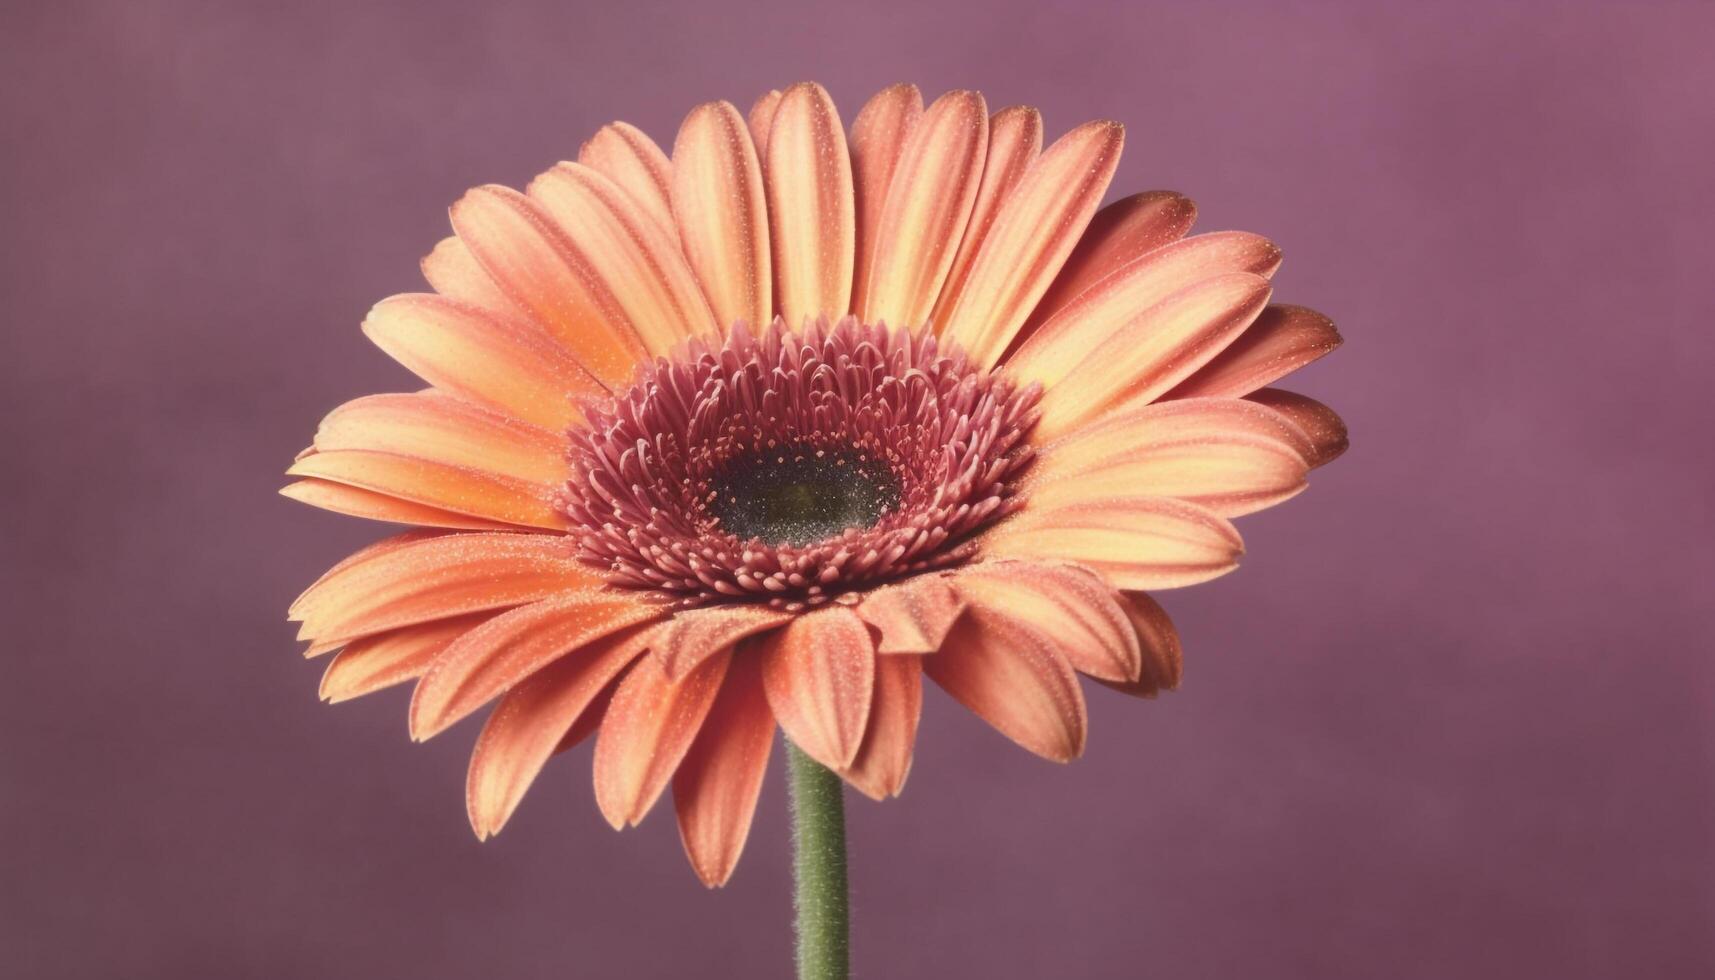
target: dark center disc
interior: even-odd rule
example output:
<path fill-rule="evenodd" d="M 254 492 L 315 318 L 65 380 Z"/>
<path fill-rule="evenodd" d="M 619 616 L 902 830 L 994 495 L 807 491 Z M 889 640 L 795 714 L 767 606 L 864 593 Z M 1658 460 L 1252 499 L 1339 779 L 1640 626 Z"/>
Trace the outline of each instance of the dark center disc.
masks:
<path fill-rule="evenodd" d="M 759 539 L 771 546 L 802 546 L 837 535 L 848 528 L 868 529 L 899 502 L 899 485 L 888 467 L 859 453 L 805 448 L 784 448 L 756 452 L 730 461 L 711 482 L 714 495 L 707 507 L 724 529 L 742 540 Z"/>

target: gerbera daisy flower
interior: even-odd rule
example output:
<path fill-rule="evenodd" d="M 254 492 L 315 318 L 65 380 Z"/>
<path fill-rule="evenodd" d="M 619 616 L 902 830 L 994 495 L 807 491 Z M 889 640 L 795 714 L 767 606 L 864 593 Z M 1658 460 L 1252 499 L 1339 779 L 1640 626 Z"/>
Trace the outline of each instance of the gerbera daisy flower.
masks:
<path fill-rule="evenodd" d="M 1051 761 L 1078 757 L 1087 737 L 1081 676 L 1145 697 L 1179 682 L 1180 640 L 1149 591 L 1191 585 L 1233 570 L 1242 548 L 1231 519 L 1285 501 L 1346 444 L 1338 416 L 1311 399 L 1267 386 L 1340 343 L 1325 316 L 1269 301 L 1280 250 L 1249 232 L 1189 235 L 1196 207 L 1177 192 L 1142 192 L 1098 209 L 1121 155 L 1123 128 L 1105 120 L 1078 126 L 1044 149 L 1041 116 L 1026 106 L 991 112 L 978 92 L 953 91 L 925 107 L 916 87 L 899 84 L 871 98 L 846 130 L 826 90 L 807 82 L 761 98 L 747 116 L 722 101 L 691 110 L 667 153 L 634 127 L 615 122 L 520 191 L 490 185 L 472 190 L 451 207 L 452 232 L 422 262 L 432 292 L 388 297 L 371 311 L 363 331 L 430 387 L 357 399 L 332 411 L 292 467 L 286 496 L 334 511 L 415 527 L 341 561 L 291 606 L 312 656 L 333 653 L 320 690 L 332 702 L 414 680 L 409 730 L 423 740 L 492 704 L 469 764 L 467 810 L 480 838 L 499 832 L 551 755 L 593 734 L 595 802 L 615 829 L 639 822 L 670 786 L 686 852 L 705 884 L 725 883 L 741 853 L 778 725 L 797 749 L 873 799 L 899 794 L 910 769 L 925 676 L 1009 739 Z"/>

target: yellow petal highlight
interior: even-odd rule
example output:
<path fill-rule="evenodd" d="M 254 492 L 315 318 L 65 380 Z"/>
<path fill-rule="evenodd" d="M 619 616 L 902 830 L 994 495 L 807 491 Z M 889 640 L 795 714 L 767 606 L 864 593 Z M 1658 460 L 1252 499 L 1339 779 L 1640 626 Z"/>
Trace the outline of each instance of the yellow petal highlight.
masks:
<path fill-rule="evenodd" d="M 1063 378 L 1049 384 L 1038 407 L 1042 415 L 1032 435 L 1033 440 L 1050 441 L 1111 411 L 1149 403 L 1206 363 L 1243 331 L 1266 305 L 1271 290 L 1266 279 L 1246 273 L 1236 273 L 1209 279 L 1189 287 L 1148 308 L 1092 348 Z M 1017 374 L 1022 380 L 1043 380 L 1027 370 Z"/>
<path fill-rule="evenodd" d="M 589 270 L 592 288 L 615 303 L 622 319 L 652 355 L 665 355 L 686 338 L 711 334 L 716 327 L 707 303 L 673 235 L 634 204 L 616 184 L 590 168 L 564 162 L 533 180 L 527 192 L 559 226 L 578 266 Z"/>
<path fill-rule="evenodd" d="M 1106 206 L 1097 212 L 1060 273 L 1031 316 L 1031 324 L 1040 323 L 1095 284 L 1145 254 L 1183 238 L 1195 222 L 1196 206 L 1190 199 L 1172 191 L 1150 191 L 1127 197 Z"/>
<path fill-rule="evenodd" d="M 826 317 L 832 322 L 847 313 L 851 296 L 855 243 L 855 220 L 851 161 L 838 113 L 826 90 L 814 83 L 800 83 L 785 91 L 770 129 L 765 179 L 770 217 L 777 308 L 791 329 L 799 329 L 807 318 Z"/>
<path fill-rule="evenodd" d="M 877 248 L 883 210 L 904 146 L 923 113 L 922 95 L 914 84 L 897 84 L 879 92 L 862 107 L 851 126 L 850 141 L 854 187 L 855 229 L 855 257 L 852 308 L 861 318 L 866 307 L 866 291 Z"/>
<path fill-rule="evenodd" d="M 1100 503 L 1030 508 L 994 529 L 982 541 L 987 556 L 1069 561 L 1092 568 L 1120 589 L 1151 589 L 1187 586 L 1215 578 L 1236 568 L 1243 549 L 1241 538 L 1231 523 L 1206 509 L 1174 498 L 1141 497 L 1113 498 Z"/>
<path fill-rule="evenodd" d="M 1270 305 L 1243 334 L 1206 365 L 1167 394 L 1167 398 L 1247 395 L 1328 354 L 1339 346 L 1342 340 L 1332 321 L 1316 311 L 1297 306 Z"/>
<path fill-rule="evenodd" d="M 1267 277 L 1279 265 L 1280 251 L 1263 237 L 1242 232 L 1224 232 L 1193 237 L 1147 253 L 1086 291 L 1030 334 L 1006 360 L 1015 375 L 1052 386 L 1066 376 L 1093 348 L 1126 327 L 1143 311 L 1194 285 L 1219 276 L 1242 272 Z"/>
<path fill-rule="evenodd" d="M 540 204 L 509 188 L 489 184 L 466 193 L 451 209 L 452 222 L 460 238 L 504 294 L 551 332 L 597 379 L 611 388 L 629 381 L 634 364 L 648 353 L 599 275 L 572 246 L 558 224 Z"/>
<path fill-rule="evenodd" d="M 1038 111 L 1029 106 L 1014 106 L 1000 110 L 990 118 L 986 153 L 979 189 L 951 265 L 935 305 L 933 319 L 937 333 L 944 332 L 947 321 L 962 294 L 975 260 L 993 227 L 1001 209 L 1040 154 L 1043 140 L 1042 120 Z"/>
<path fill-rule="evenodd" d="M 367 337 L 396 361 L 438 388 L 557 434 L 583 418 L 576 402 L 606 394 L 605 390 L 550 333 L 531 321 L 432 294 L 407 294 L 390 297 L 375 306 L 361 326 Z"/>
<path fill-rule="evenodd" d="M 1063 264 L 1086 227 L 1115 171 L 1123 145 L 1123 128 L 1115 122 L 1099 121 L 1082 125 L 1057 141 L 1034 163 L 1007 200 L 988 235 L 942 333 L 964 347 L 975 364 L 990 368 L 997 363 Z"/>
<path fill-rule="evenodd" d="M 673 148 L 672 208 L 683 250 L 712 308 L 716 322 L 723 332 L 740 320 L 755 328 L 772 321 L 772 273 L 766 195 L 758 155 L 742 117 L 730 103 L 714 102 L 695 108 L 683 122 Z"/>
<path fill-rule="evenodd" d="M 970 566 L 950 578 L 954 587 L 973 609 L 992 619 L 1016 622 L 1053 638 L 1056 650 L 1079 672 L 1101 679 L 1120 681 L 1134 680 L 1142 669 L 1136 636 L 1111 587 L 1093 571 L 1070 564 L 1051 562 L 989 561 Z"/>
<path fill-rule="evenodd" d="M 939 98 L 929 108 L 905 144 L 878 223 L 876 249 L 865 300 L 857 308 L 866 322 L 919 327 L 928 323 L 965 230 L 979 188 L 988 139 L 988 111 L 980 93 L 957 90 Z"/>
<path fill-rule="evenodd" d="M 602 128 L 580 148 L 578 162 L 600 173 L 614 182 L 665 232 L 671 235 L 674 225 L 669 200 L 672 177 L 672 165 L 660 147 L 637 127 L 622 121 L 616 121 Z"/>

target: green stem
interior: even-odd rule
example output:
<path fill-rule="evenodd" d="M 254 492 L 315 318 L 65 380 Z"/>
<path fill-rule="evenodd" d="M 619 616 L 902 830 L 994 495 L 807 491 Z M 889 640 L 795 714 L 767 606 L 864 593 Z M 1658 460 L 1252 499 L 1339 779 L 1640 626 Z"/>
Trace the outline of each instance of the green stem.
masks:
<path fill-rule="evenodd" d="M 847 980 L 849 973 L 849 912 L 842 781 L 839 776 L 810 758 L 788 741 L 791 805 L 793 826 L 798 980 Z"/>

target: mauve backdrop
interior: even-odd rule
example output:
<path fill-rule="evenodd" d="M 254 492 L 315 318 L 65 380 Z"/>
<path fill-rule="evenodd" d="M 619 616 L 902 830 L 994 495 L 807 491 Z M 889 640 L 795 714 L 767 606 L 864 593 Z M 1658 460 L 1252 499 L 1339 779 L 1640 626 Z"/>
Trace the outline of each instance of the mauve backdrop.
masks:
<path fill-rule="evenodd" d="M 848 118 L 871 92 L 898 79 L 1042 107 L 1052 136 L 1089 117 L 1114 117 L 1130 127 L 1115 191 L 1176 188 L 1200 201 L 1202 230 L 1243 227 L 1276 237 L 1288 254 L 1277 296 L 1333 314 L 1348 347 L 1293 380 L 1350 420 L 1355 448 L 1288 506 L 1241 521 L 1251 554 L 1237 575 L 1162 597 L 1187 639 L 1185 688 L 1152 704 L 1092 690 L 1087 757 L 1064 768 L 1028 757 L 934 691 L 908 792 L 884 806 L 852 800 L 856 968 L 865 977 L 1694 978 L 1715 975 L 1715 788 L 1712 773 L 1709 342 L 1715 8 L 1708 4 L 1183 4 L 650 4 L 17 2 L 0 10 L 0 193 L 5 671 L 0 686 L 0 972 L 19 978 L 784 977 L 789 965 L 788 851 L 779 753 L 743 863 L 725 891 L 706 892 L 687 869 L 668 807 L 624 835 L 608 830 L 590 800 L 587 746 L 553 765 L 502 836 L 478 845 L 461 809 L 472 722 L 421 747 L 405 738 L 405 690 L 327 708 L 283 614 L 289 600 L 330 563 L 387 530 L 277 498 L 284 468 L 326 410 L 356 395 L 413 385 L 356 328 L 371 302 L 421 285 L 416 261 L 448 228 L 443 208 L 471 184 L 524 182 L 615 117 L 668 142 L 689 107 L 810 77 L 825 81 Z"/>

